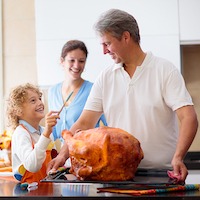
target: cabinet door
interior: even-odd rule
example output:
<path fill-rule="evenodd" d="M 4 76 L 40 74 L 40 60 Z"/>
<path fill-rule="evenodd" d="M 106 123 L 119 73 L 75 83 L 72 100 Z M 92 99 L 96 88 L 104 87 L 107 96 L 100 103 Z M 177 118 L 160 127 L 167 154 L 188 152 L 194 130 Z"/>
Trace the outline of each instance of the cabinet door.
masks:
<path fill-rule="evenodd" d="M 200 14 L 199 9 L 200 11 L 200 1 L 198 0 L 179 0 L 179 12 L 180 30 L 180 38 L 181 44 L 193 44 L 197 43 L 200 44 L 200 28 L 199 24 Z"/>

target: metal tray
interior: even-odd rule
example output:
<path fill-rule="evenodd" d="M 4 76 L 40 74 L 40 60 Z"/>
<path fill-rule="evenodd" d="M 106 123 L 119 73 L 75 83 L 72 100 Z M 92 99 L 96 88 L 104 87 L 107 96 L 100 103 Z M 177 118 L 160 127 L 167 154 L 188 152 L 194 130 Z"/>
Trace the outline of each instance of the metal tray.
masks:
<path fill-rule="evenodd" d="M 79 180 L 74 176 L 70 174 L 69 173 L 69 169 L 67 169 L 59 173 L 45 177 L 41 182 L 45 182 L 64 183 L 79 183 L 83 184 L 88 183 L 109 184 L 114 185 L 131 185 L 129 184 L 136 185 L 166 185 L 164 186 L 174 185 L 173 181 L 169 178 L 167 174 L 167 170 L 159 169 L 145 170 L 147 169 L 141 169 L 137 171 L 135 176 L 133 180 L 123 181 L 104 181 L 84 180 Z"/>

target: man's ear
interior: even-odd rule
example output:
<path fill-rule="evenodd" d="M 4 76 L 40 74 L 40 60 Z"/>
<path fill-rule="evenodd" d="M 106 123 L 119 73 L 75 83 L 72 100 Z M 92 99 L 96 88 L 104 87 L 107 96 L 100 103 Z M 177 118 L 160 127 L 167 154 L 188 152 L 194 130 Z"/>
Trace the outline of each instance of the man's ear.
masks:
<path fill-rule="evenodd" d="M 126 41 L 130 40 L 131 36 L 129 32 L 128 31 L 124 31 L 122 36 Z"/>

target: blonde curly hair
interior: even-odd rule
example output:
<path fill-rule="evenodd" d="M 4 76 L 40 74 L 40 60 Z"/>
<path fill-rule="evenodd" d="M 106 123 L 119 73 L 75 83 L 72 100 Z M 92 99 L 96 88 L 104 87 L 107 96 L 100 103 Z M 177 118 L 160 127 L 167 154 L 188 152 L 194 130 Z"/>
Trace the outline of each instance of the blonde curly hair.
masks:
<path fill-rule="evenodd" d="M 7 110 L 6 108 L 7 123 L 8 127 L 9 127 L 14 130 L 19 124 L 19 115 L 22 111 L 22 107 L 23 103 L 27 100 L 28 95 L 27 91 L 31 90 L 32 91 L 36 92 L 38 95 L 42 97 L 42 93 L 39 88 L 39 87 L 29 83 L 27 83 L 23 85 L 20 85 L 12 89 L 7 100 Z"/>

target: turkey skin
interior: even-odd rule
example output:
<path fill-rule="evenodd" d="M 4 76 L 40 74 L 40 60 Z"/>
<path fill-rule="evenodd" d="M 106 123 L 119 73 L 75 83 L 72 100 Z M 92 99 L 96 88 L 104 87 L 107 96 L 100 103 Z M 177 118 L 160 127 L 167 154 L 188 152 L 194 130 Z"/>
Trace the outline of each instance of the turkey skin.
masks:
<path fill-rule="evenodd" d="M 70 173 L 74 174 L 79 180 L 87 180 L 110 181 L 118 181 L 129 180 L 133 179 L 138 166 L 144 156 L 143 152 L 141 148 L 140 143 L 136 138 L 127 132 L 123 130 L 118 128 L 106 127 L 100 127 L 98 128 L 90 129 L 88 130 L 80 131 L 73 136 L 72 133 L 67 130 L 63 130 L 62 135 L 64 139 L 68 145 L 69 151 L 69 155 L 71 160 L 71 164 Z"/>

